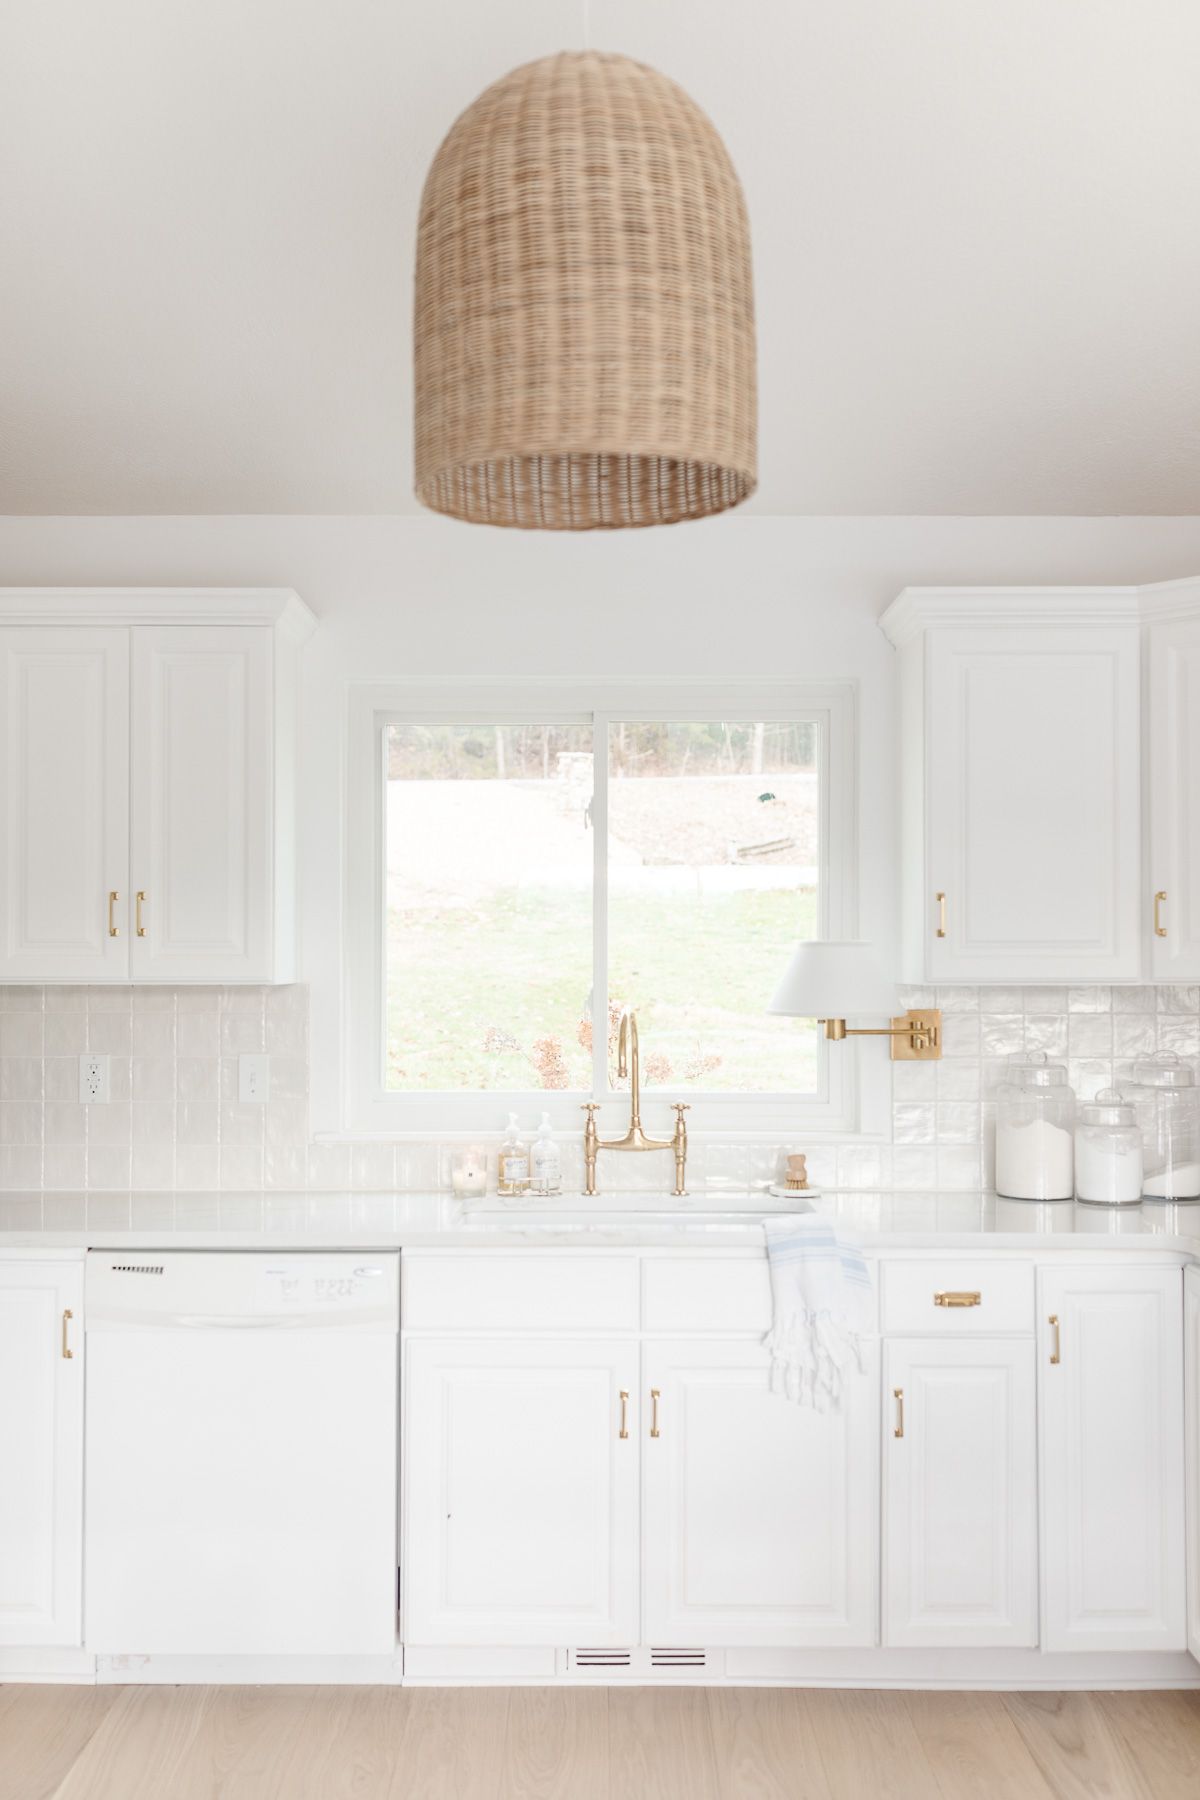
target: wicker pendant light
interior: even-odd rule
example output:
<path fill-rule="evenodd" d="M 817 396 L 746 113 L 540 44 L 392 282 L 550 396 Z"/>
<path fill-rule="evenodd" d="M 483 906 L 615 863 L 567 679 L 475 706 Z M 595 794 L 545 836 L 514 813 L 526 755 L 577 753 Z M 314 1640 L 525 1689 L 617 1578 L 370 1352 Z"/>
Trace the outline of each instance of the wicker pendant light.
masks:
<path fill-rule="evenodd" d="M 717 513 L 743 501 L 756 486 L 755 340 L 748 222 L 742 191 L 725 148 L 709 120 L 674 82 L 626 57 L 587 52 L 559 54 L 518 68 L 485 91 L 456 122 L 436 155 L 424 188 L 418 230 L 415 309 L 415 490 L 426 506 L 462 519 L 538 529 L 583 529 L 668 523 Z"/>

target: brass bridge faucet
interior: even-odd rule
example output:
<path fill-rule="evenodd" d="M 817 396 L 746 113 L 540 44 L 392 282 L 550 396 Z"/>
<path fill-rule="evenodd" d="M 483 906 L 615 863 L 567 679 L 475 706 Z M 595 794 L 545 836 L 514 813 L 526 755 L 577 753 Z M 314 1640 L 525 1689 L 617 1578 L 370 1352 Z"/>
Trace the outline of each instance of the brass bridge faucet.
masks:
<path fill-rule="evenodd" d="M 623 1138 L 603 1141 L 598 1137 L 595 1119 L 598 1103 L 587 1103 L 583 1108 L 588 1115 L 584 1138 L 586 1177 L 584 1192 L 588 1197 L 596 1194 L 596 1171 L 597 1155 L 600 1150 L 637 1151 L 671 1150 L 674 1154 L 676 1179 L 672 1197 L 686 1197 L 685 1179 L 687 1151 L 687 1133 L 683 1114 L 691 1108 L 685 1103 L 673 1103 L 676 1119 L 673 1137 L 668 1140 L 658 1140 L 647 1136 L 642 1127 L 640 1115 L 640 1071 L 638 1030 L 635 1010 L 627 1008 L 621 1014 L 618 1050 L 618 1076 L 631 1078 L 631 1113 L 629 1129 Z"/>

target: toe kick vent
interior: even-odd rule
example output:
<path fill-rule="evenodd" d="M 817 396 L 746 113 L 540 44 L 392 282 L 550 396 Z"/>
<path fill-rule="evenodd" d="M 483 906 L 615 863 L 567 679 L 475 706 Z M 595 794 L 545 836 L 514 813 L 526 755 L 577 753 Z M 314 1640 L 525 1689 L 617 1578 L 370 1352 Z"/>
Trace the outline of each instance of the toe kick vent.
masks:
<path fill-rule="evenodd" d="M 654 1669 L 685 1669 L 704 1670 L 708 1664 L 708 1652 L 703 1649 L 677 1649 L 652 1647 L 650 1651 L 650 1666 Z"/>
<path fill-rule="evenodd" d="M 569 1652 L 569 1663 L 571 1667 L 582 1670 L 589 1669 L 602 1669 L 627 1670 L 633 1667 L 634 1653 L 629 1649 L 599 1649 L 579 1648 Z"/>
<path fill-rule="evenodd" d="M 651 1647 L 640 1646 L 632 1648 L 574 1648 L 567 1652 L 567 1671 L 599 1673 L 607 1671 L 615 1675 L 626 1674 L 641 1680 L 649 1679 L 657 1674 L 665 1678 L 678 1678 L 689 1673 L 701 1675 L 707 1671 L 711 1674 L 719 1661 L 720 1653 L 715 1654 L 703 1648 Z"/>

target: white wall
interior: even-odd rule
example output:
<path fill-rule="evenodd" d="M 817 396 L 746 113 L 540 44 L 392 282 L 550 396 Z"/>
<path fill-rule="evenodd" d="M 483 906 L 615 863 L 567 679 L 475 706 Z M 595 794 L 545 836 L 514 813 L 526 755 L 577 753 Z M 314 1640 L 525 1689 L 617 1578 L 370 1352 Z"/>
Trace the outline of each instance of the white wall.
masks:
<path fill-rule="evenodd" d="M 335 1128 L 342 731 L 347 682 L 520 676 L 621 678 L 634 672 L 678 679 L 778 675 L 856 677 L 861 697 L 861 930 L 890 949 L 895 933 L 895 838 L 893 653 L 877 629 L 878 615 L 906 583 L 1153 582 L 1200 571 L 1200 518 L 961 518 L 790 519 L 733 516 L 698 525 L 579 538 L 492 531 L 430 517 L 0 518 L 0 584 L 278 584 L 294 586 L 323 621 L 306 660 L 302 754 L 303 976 L 312 984 L 313 1128 Z"/>

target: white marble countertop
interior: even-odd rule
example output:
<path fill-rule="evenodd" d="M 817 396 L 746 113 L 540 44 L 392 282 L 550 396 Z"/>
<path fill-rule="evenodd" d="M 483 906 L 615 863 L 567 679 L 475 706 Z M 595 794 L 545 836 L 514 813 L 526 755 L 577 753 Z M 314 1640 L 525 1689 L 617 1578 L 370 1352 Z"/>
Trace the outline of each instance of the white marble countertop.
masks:
<path fill-rule="evenodd" d="M 656 1194 L 582 1200 L 578 1195 L 502 1208 L 493 1198 L 486 1211 L 467 1209 L 447 1196 L 366 1192 L 297 1193 L 253 1192 L 11 1195 L 0 1197 L 0 1253 L 113 1249 L 184 1249 L 495 1248 L 664 1248 L 763 1249 L 762 1217 L 752 1196 L 707 1197 L 681 1202 Z M 1149 1202 L 1130 1208 L 1016 1201 L 981 1193 L 825 1192 L 812 1206 L 835 1219 L 869 1248 L 1022 1251 L 1082 1250 L 1173 1251 L 1200 1257 L 1200 1203 Z"/>

